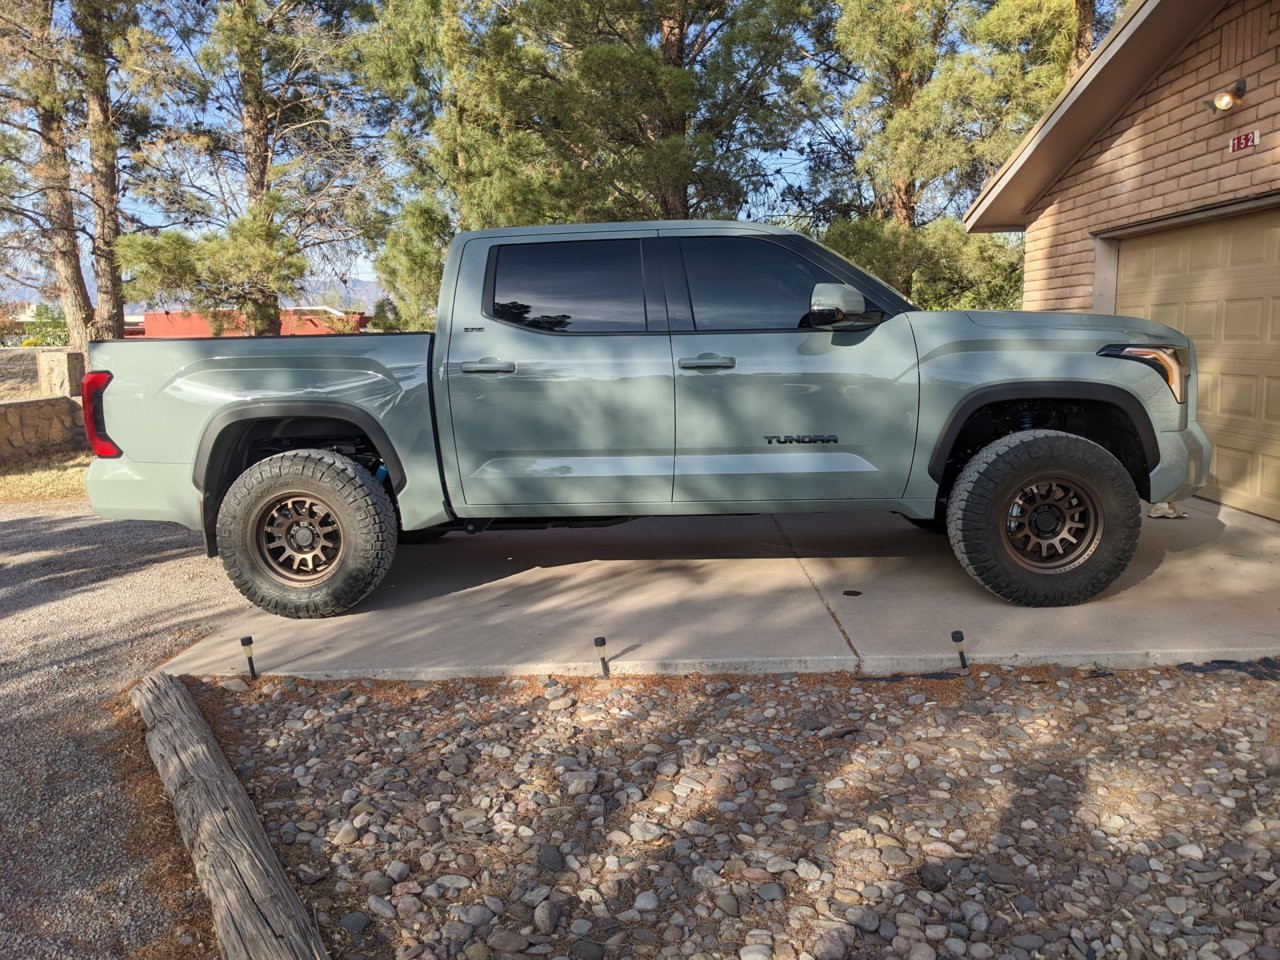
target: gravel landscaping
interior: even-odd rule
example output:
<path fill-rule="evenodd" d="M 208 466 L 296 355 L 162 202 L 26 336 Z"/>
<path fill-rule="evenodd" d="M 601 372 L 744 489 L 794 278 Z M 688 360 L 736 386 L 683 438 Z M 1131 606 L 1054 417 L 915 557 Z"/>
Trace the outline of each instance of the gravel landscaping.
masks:
<path fill-rule="evenodd" d="M 1097 958 L 1182 957 L 1280 959 L 1280 682 L 1229 670 L 1197 675 L 1173 669 L 1126 673 L 992 669 L 973 678 L 879 682 L 847 675 L 573 680 L 544 677 L 470 682 L 310 684 L 296 680 L 193 682 L 199 701 L 257 805 L 273 841 L 339 957 L 418 957 L 732 957 L 741 960 L 839 960 L 846 957 Z"/>
<path fill-rule="evenodd" d="M 218 565 L 206 560 L 199 535 L 165 523 L 114 524 L 93 517 L 84 501 L 0 505 L 0 699 L 5 707 L 0 727 L 0 958 L 17 960 L 197 959 L 216 956 L 207 908 L 194 877 L 167 799 L 143 745 L 140 719 L 119 694 L 126 685 L 204 634 L 212 622 L 240 606 Z"/>

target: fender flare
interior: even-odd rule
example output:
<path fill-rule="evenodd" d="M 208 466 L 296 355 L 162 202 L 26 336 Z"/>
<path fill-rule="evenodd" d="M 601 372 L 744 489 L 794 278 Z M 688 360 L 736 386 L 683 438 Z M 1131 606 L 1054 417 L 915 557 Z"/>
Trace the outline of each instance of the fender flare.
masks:
<path fill-rule="evenodd" d="M 983 407 L 995 403 L 1022 400 L 1082 400 L 1104 403 L 1118 408 L 1129 417 L 1136 430 L 1143 449 L 1149 471 L 1154 470 L 1160 460 L 1158 440 L 1145 406 L 1134 394 L 1118 385 L 1076 381 L 1016 381 L 977 388 L 964 396 L 951 412 L 936 442 L 928 464 L 928 475 L 941 484 L 947 461 L 961 431 L 971 416 Z"/>
<path fill-rule="evenodd" d="M 193 482 L 202 495 L 207 495 L 206 482 L 213 454 L 219 439 L 229 427 L 243 422 L 294 418 L 322 418 L 348 422 L 368 436 L 386 466 L 393 490 L 398 493 L 404 488 L 406 481 L 405 471 L 392 442 L 377 419 L 366 410 L 344 402 L 304 400 L 300 401 L 254 401 L 222 410 L 213 416 L 206 425 L 197 448 L 193 469 Z"/>

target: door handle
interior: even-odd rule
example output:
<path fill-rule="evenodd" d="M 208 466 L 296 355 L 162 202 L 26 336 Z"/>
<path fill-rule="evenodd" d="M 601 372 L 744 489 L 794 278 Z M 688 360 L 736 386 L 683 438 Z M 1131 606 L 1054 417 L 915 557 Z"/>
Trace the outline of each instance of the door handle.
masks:
<path fill-rule="evenodd" d="M 696 357 L 688 358 L 681 358 L 677 361 L 680 369 L 730 369 L 736 367 L 736 358 L 710 354 L 702 354 Z"/>
<path fill-rule="evenodd" d="M 489 357 L 479 361 L 463 362 L 459 365 L 462 373 L 514 373 L 517 365 L 511 361 L 500 361 Z"/>

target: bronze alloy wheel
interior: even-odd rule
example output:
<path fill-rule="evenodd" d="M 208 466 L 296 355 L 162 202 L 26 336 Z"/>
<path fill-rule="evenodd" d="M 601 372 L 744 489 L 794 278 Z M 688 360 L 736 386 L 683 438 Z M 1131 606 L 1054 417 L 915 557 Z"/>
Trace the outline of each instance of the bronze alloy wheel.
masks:
<path fill-rule="evenodd" d="M 290 586 L 308 585 L 322 581 L 334 572 L 343 553 L 344 539 L 341 525 L 331 507 L 322 500 L 310 494 L 292 493 L 272 498 L 259 513 L 254 525 L 258 559 L 264 570 L 274 578 Z"/>
<path fill-rule="evenodd" d="M 1059 574 L 1075 569 L 1091 556 L 1102 539 L 1104 523 L 1102 514 L 1091 491 L 1083 483 L 1060 477 L 1038 479 L 1016 491 L 1008 501 L 1003 536 L 1004 546 L 1014 560 L 1025 569 L 1042 574 Z"/>

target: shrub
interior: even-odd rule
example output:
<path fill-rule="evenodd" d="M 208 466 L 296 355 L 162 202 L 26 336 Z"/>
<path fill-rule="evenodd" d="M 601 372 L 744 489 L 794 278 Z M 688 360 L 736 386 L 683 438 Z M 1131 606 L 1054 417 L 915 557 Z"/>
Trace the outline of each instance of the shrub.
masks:
<path fill-rule="evenodd" d="M 38 338 L 33 337 L 27 337 L 20 344 L 21 347 L 38 347 L 46 345 Z"/>

